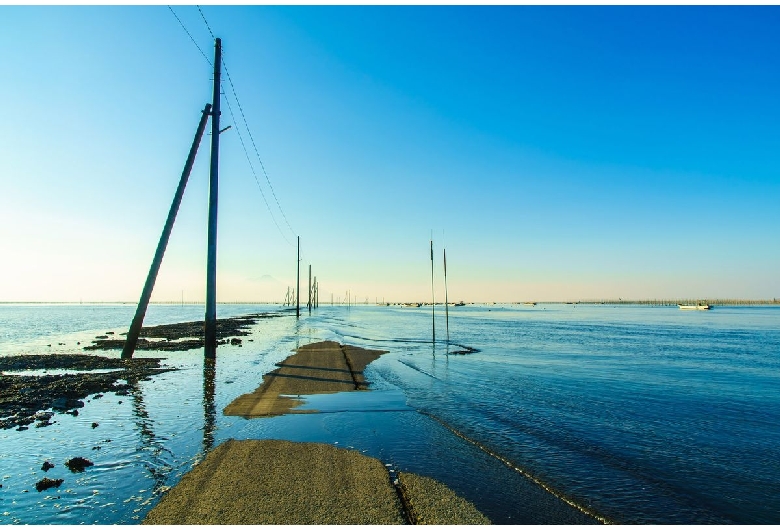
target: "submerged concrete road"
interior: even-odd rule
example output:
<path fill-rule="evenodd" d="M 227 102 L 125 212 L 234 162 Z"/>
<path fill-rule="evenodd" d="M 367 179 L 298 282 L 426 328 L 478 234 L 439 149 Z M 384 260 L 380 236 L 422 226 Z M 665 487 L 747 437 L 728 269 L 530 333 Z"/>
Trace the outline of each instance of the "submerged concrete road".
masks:
<path fill-rule="evenodd" d="M 378 460 L 364 455 L 357 451 L 337 448 L 328 444 L 302 443 L 274 440 L 229 440 L 210 452 L 205 460 L 193 468 L 146 516 L 145 524 L 490 524 L 489 520 L 470 503 L 434 479 L 407 473 L 398 473 L 397 482 L 392 482 L 387 468 Z M 250 417 L 272 416 L 287 413 L 300 401 L 284 396 L 362 390 L 368 389 L 363 374 L 364 367 L 385 352 L 368 350 L 327 341 L 301 347 L 264 378 L 263 383 L 256 391 L 239 397 L 225 409 L 225 413 Z"/>
<path fill-rule="evenodd" d="M 331 341 L 324 341 L 299 347 L 294 354 L 278 364 L 279 368 L 264 376 L 262 385 L 253 392 L 240 396 L 227 406 L 224 411 L 224 415 L 242 416 L 247 418 L 279 415 L 289 413 L 305 413 L 314 411 L 297 411 L 293 408 L 304 402 L 287 396 L 319 394 L 360 390 L 368 390 L 368 384 L 363 375 L 363 371 L 368 364 L 386 352 L 378 350 L 369 350 L 353 346 L 344 345 Z"/>
<path fill-rule="evenodd" d="M 212 451 L 205 460 L 183 477 L 180 483 L 168 492 L 144 520 L 144 524 L 475 524 L 491 523 L 475 507 L 433 479 L 404 473 L 398 478 L 404 486 L 394 487 L 382 462 L 352 450 L 340 449 L 326 444 L 302 443 L 273 440 L 229 440 Z"/>

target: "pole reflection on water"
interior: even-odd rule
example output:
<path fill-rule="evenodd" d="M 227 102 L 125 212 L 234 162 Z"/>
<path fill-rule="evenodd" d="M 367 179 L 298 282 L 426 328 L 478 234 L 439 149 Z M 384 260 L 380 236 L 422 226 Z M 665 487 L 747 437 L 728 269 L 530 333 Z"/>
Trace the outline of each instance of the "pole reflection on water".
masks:
<path fill-rule="evenodd" d="M 216 367 L 216 358 L 204 358 L 203 373 L 203 400 L 204 416 L 203 439 L 203 458 L 214 447 L 214 433 L 216 429 L 215 383 Z"/>
<path fill-rule="evenodd" d="M 149 417 L 145 404 L 141 384 L 141 379 L 133 378 L 127 381 L 131 387 L 132 405 L 133 415 L 140 434 L 140 439 L 137 451 L 141 454 L 148 453 L 151 459 L 143 464 L 153 479 L 153 492 L 158 492 L 165 484 L 173 467 L 162 458 L 163 452 L 167 452 L 172 457 L 176 457 L 156 436 L 153 429 L 154 422 Z"/>

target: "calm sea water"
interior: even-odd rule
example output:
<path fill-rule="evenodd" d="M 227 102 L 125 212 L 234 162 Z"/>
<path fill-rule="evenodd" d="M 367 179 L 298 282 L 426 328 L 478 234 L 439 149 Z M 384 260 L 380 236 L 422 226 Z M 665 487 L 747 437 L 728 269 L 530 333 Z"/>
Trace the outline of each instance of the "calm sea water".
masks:
<path fill-rule="evenodd" d="M 780 307 L 717 307 L 711 311 L 681 311 L 674 307 L 567 305 L 526 306 L 469 306 L 450 309 L 448 345 L 443 308 L 436 307 L 437 344 L 431 344 L 431 308 L 323 306 L 310 315 L 261 320 L 241 347 L 219 347 L 216 371 L 203 370 L 202 351 L 136 354 L 145 357 L 161 356 L 179 369 L 137 384 L 130 396 L 107 396 L 89 401 L 78 416 L 57 415 L 53 427 L 0 431 L 0 523 L 135 523 L 211 448 L 228 438 L 274 438 L 331 443 L 358 449 L 396 467 L 437 478 L 474 503 L 496 523 L 585 522 L 567 511 L 572 504 L 607 521 L 626 523 L 724 523 L 763 524 L 780 523 Z M 234 398 L 257 387 L 265 374 L 299 345 L 325 339 L 390 351 L 366 369 L 373 391 L 311 397 L 306 406 L 321 413 L 252 420 L 223 416 L 221 410 Z M 74 352 L 104 331 L 124 332 L 132 316 L 133 306 L 1 306 L 0 311 L 0 355 L 49 351 Z M 202 306 L 151 306 L 145 324 L 202 319 Z M 74 456 L 86 456 L 96 463 L 84 473 L 72 475 L 61 463 Z M 219 317 L 273 310 L 277 307 L 225 305 L 218 308 Z M 61 489 L 35 492 L 34 484 L 44 476 L 66 479 Z M 537 483 L 570 504 L 545 505 L 550 496 Z M 468 355 L 447 355 L 463 346 L 480 350 Z M 44 474 L 39 467 L 48 459 L 58 466 Z"/>

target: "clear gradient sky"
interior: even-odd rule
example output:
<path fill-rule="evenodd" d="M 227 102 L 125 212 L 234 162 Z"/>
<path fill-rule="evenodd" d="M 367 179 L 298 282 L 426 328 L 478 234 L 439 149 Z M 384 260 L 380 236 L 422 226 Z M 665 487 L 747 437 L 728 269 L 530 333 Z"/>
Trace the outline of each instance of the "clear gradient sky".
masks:
<path fill-rule="evenodd" d="M 438 301 L 443 299 L 441 248 L 447 248 L 449 300 L 477 301 L 687 298 L 780 298 L 780 7 L 222 7 L 207 5 L 201 8 L 216 36 L 221 38 L 238 103 L 226 79 L 223 85 L 236 119 L 223 101 L 222 125 L 234 128 L 221 135 L 217 301 L 281 300 L 295 281 L 295 235 L 301 235 L 303 285 L 311 262 L 324 304 L 350 290 L 359 300 L 420 301 L 430 300 L 429 241 L 433 232 Z M 0 124 L 0 301 L 137 301 L 203 107 L 211 98 L 212 69 L 166 6 L 96 7 L 0 7 L 3 117 Z M 209 136 L 204 138 L 152 300 L 204 300 Z M 172 7 L 206 55 L 213 56 L 213 41 L 196 6 Z M 272 194 L 238 110 L 239 101 L 276 197 Z M 247 144 L 260 186 L 251 172 L 237 132 Z"/>

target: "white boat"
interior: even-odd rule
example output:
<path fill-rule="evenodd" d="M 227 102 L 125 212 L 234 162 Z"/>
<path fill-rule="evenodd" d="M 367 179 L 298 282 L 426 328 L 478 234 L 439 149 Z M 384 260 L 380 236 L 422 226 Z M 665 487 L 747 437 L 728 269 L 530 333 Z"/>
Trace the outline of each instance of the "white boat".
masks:
<path fill-rule="evenodd" d="M 704 304 L 698 303 L 695 305 L 690 305 L 678 304 L 679 309 L 684 310 L 709 310 L 713 308 L 708 304 Z"/>

